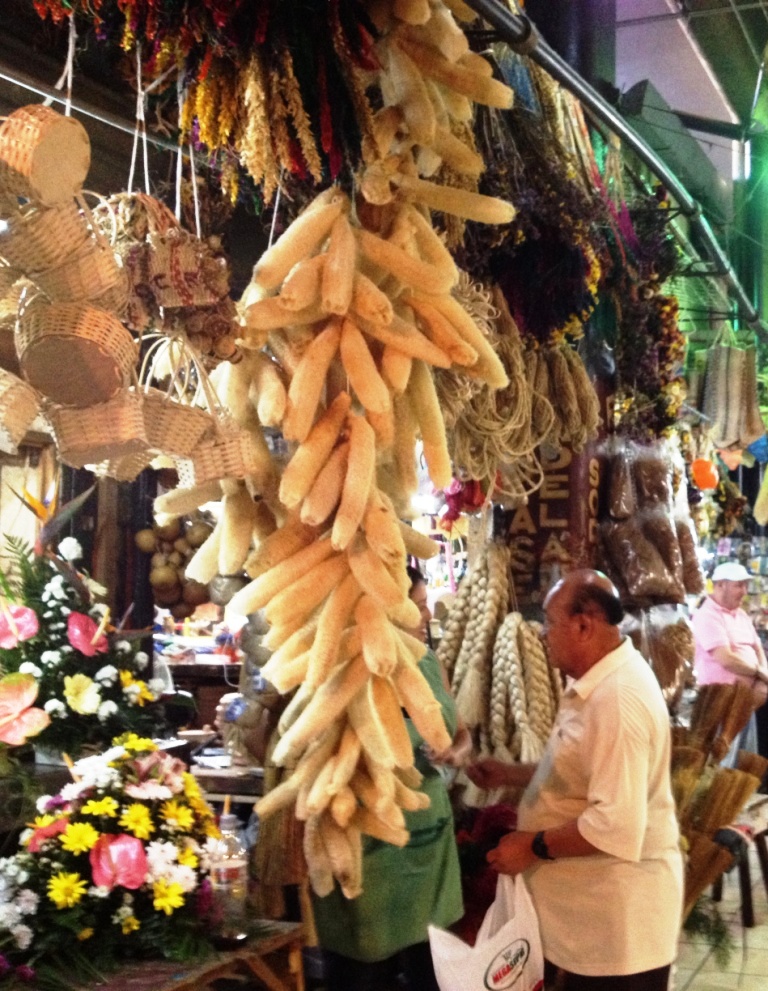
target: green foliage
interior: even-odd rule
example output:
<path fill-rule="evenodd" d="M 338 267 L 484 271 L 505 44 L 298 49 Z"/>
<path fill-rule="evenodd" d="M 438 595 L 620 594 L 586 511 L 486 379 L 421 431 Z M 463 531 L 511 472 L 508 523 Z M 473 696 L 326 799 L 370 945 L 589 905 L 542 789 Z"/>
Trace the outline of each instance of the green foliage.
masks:
<path fill-rule="evenodd" d="M 734 947 L 733 937 L 719 911 L 717 904 L 709 896 L 701 896 L 690 913 L 683 926 L 683 930 L 690 935 L 697 935 L 704 938 L 712 950 L 714 959 L 720 969 L 725 969 L 729 964 Z"/>

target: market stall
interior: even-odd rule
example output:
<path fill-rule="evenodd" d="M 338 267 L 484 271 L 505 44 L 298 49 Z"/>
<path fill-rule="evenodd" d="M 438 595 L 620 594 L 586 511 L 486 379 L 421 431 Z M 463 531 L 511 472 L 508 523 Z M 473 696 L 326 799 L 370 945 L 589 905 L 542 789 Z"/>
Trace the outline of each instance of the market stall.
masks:
<path fill-rule="evenodd" d="M 1 446 L 10 452 L 42 421 L 61 464 L 136 494 L 139 478 L 153 478 L 155 495 L 130 539 L 132 568 L 145 571 L 156 611 L 153 649 L 97 601 L 101 594 L 62 536 L 86 497 L 58 511 L 26 489 L 20 496 L 44 524 L 33 548 L 16 539 L 2 590 L 8 642 L 2 668 L 34 679 L 46 721 L 35 740 L 58 756 L 118 746 L 129 775 L 158 766 L 162 791 L 127 806 L 118 784 L 78 770 L 62 794 L 67 817 L 99 815 L 73 846 L 54 797 L 45 801 L 20 861 L 61 846 L 73 856 L 67 881 L 58 878 L 53 908 L 75 910 L 82 942 L 106 933 L 104 967 L 119 961 L 142 931 L 147 953 L 169 953 L 161 927 L 174 922 L 191 941 L 205 930 L 206 841 L 216 830 L 204 798 L 259 799 L 260 864 L 271 861 L 270 885 L 310 883 L 317 895 L 361 896 L 364 837 L 401 847 L 408 842 L 407 814 L 425 808 L 410 728 L 437 754 L 452 744 L 434 689 L 419 667 L 425 652 L 405 565 L 439 559 L 426 573 L 450 593 L 437 648 L 476 755 L 535 762 L 544 750 L 563 687 L 540 639 L 540 602 L 557 579 L 574 568 L 602 566 L 616 584 L 680 731 L 676 749 L 681 823 L 707 854 L 723 816 L 702 813 L 703 791 L 717 807 L 714 740 L 738 729 L 738 699 L 722 702 L 722 725 L 683 724 L 692 648 L 686 608 L 705 588 L 698 541 L 709 533 L 694 505 L 707 498 L 701 463 L 763 438 L 756 359 L 725 327 L 708 353 L 702 392 L 685 399 L 686 342 L 673 280 L 680 267 L 679 240 L 669 218 L 686 196 L 658 186 L 616 138 L 614 121 L 585 116 L 599 106 L 585 90 L 574 96 L 550 56 L 508 49 L 461 0 L 295 5 L 66 3 L 41 0 L 36 11 L 67 29 L 73 51 L 81 29 L 123 49 L 135 83 L 137 125 L 127 188 L 88 193 L 89 139 L 78 119 L 41 105 L 20 106 L 0 124 L 0 292 L 14 332 L 17 371 L 0 370 Z M 193 731 L 220 723 L 222 757 L 237 756 L 246 772 L 202 762 L 193 776 L 157 756 L 173 687 L 196 697 Z M 232 250 L 217 228 L 228 204 L 245 200 L 265 213 L 264 243 L 247 284 L 235 286 Z M 53 962 L 75 925 L 46 904 L 46 936 L 31 911 L 10 930 L 15 967 Z M 97 843 L 109 847 L 128 834 L 143 870 L 115 867 L 99 922 L 85 890 Z M 151 173 L 147 148 L 149 111 L 172 119 L 171 187 Z M 155 832 L 176 845 L 161 864 L 135 848 Z M 762 776 L 753 764 L 727 811 L 732 819 Z M 688 909 L 713 877 L 691 858 Z M 459 776 L 456 793 L 467 807 L 488 802 Z M 740 390 L 737 419 L 725 397 L 735 382 Z M 216 712 L 226 691 L 238 704 Z M 715 874 L 731 861 L 712 855 Z"/>

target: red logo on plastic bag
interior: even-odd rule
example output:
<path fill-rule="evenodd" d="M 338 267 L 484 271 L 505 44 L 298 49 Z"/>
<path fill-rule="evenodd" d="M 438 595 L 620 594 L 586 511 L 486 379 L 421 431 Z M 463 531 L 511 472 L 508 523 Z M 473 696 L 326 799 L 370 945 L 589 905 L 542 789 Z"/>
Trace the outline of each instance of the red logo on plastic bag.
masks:
<path fill-rule="evenodd" d="M 530 954 L 530 945 L 527 939 L 518 939 L 499 952 L 490 963 L 484 975 L 484 986 L 491 991 L 502 991 L 513 987 L 522 975 Z"/>

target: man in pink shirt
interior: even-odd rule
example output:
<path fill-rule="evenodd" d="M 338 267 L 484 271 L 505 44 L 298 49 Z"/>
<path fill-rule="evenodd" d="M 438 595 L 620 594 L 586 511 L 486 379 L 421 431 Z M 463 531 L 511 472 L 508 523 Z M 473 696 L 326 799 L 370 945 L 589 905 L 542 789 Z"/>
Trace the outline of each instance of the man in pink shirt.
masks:
<path fill-rule="evenodd" d="M 695 641 L 695 671 L 699 685 L 715 683 L 730 684 L 741 681 L 752 689 L 755 710 L 763 704 L 768 696 L 768 663 L 758 635 L 748 615 L 740 606 L 747 591 L 749 574 L 741 564 L 730 562 L 717 565 L 712 576 L 713 591 L 691 618 Z M 754 716 L 737 743 L 743 749 L 757 750 Z M 734 757 L 738 747 L 734 746 Z"/>

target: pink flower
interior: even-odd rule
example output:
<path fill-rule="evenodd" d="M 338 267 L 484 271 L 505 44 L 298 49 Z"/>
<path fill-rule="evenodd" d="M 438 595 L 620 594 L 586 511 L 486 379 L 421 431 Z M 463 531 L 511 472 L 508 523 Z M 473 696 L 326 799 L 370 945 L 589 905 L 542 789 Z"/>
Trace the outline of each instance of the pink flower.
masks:
<path fill-rule="evenodd" d="M 28 737 L 36 735 L 49 725 L 51 719 L 44 710 L 31 706 L 37 697 L 38 687 L 36 681 L 31 675 L 15 673 L 0 678 L 0 742 L 15 746 L 19 746 L 26 742 Z"/>
<path fill-rule="evenodd" d="M 118 885 L 131 890 L 137 889 L 145 882 L 148 866 L 144 845 L 137 837 L 126 834 L 103 834 L 89 852 L 89 856 L 94 884 L 111 890 Z"/>
<path fill-rule="evenodd" d="M 69 823 L 68 817 L 60 817 L 48 825 L 35 829 L 27 845 L 27 849 L 32 853 L 38 853 L 43 843 L 47 840 L 65 831 Z"/>
<path fill-rule="evenodd" d="M 35 636 L 39 630 L 38 618 L 33 609 L 23 606 L 5 604 L 0 611 L 0 648 L 7 649 L 13 649 L 22 641 L 27 640 Z"/>
<path fill-rule="evenodd" d="M 71 646 L 86 656 L 93 657 L 97 653 L 102 653 L 108 651 L 108 642 L 106 636 L 102 635 L 96 638 L 99 627 L 94 620 L 84 614 L 72 612 L 68 617 L 67 628 L 68 639 Z"/>

